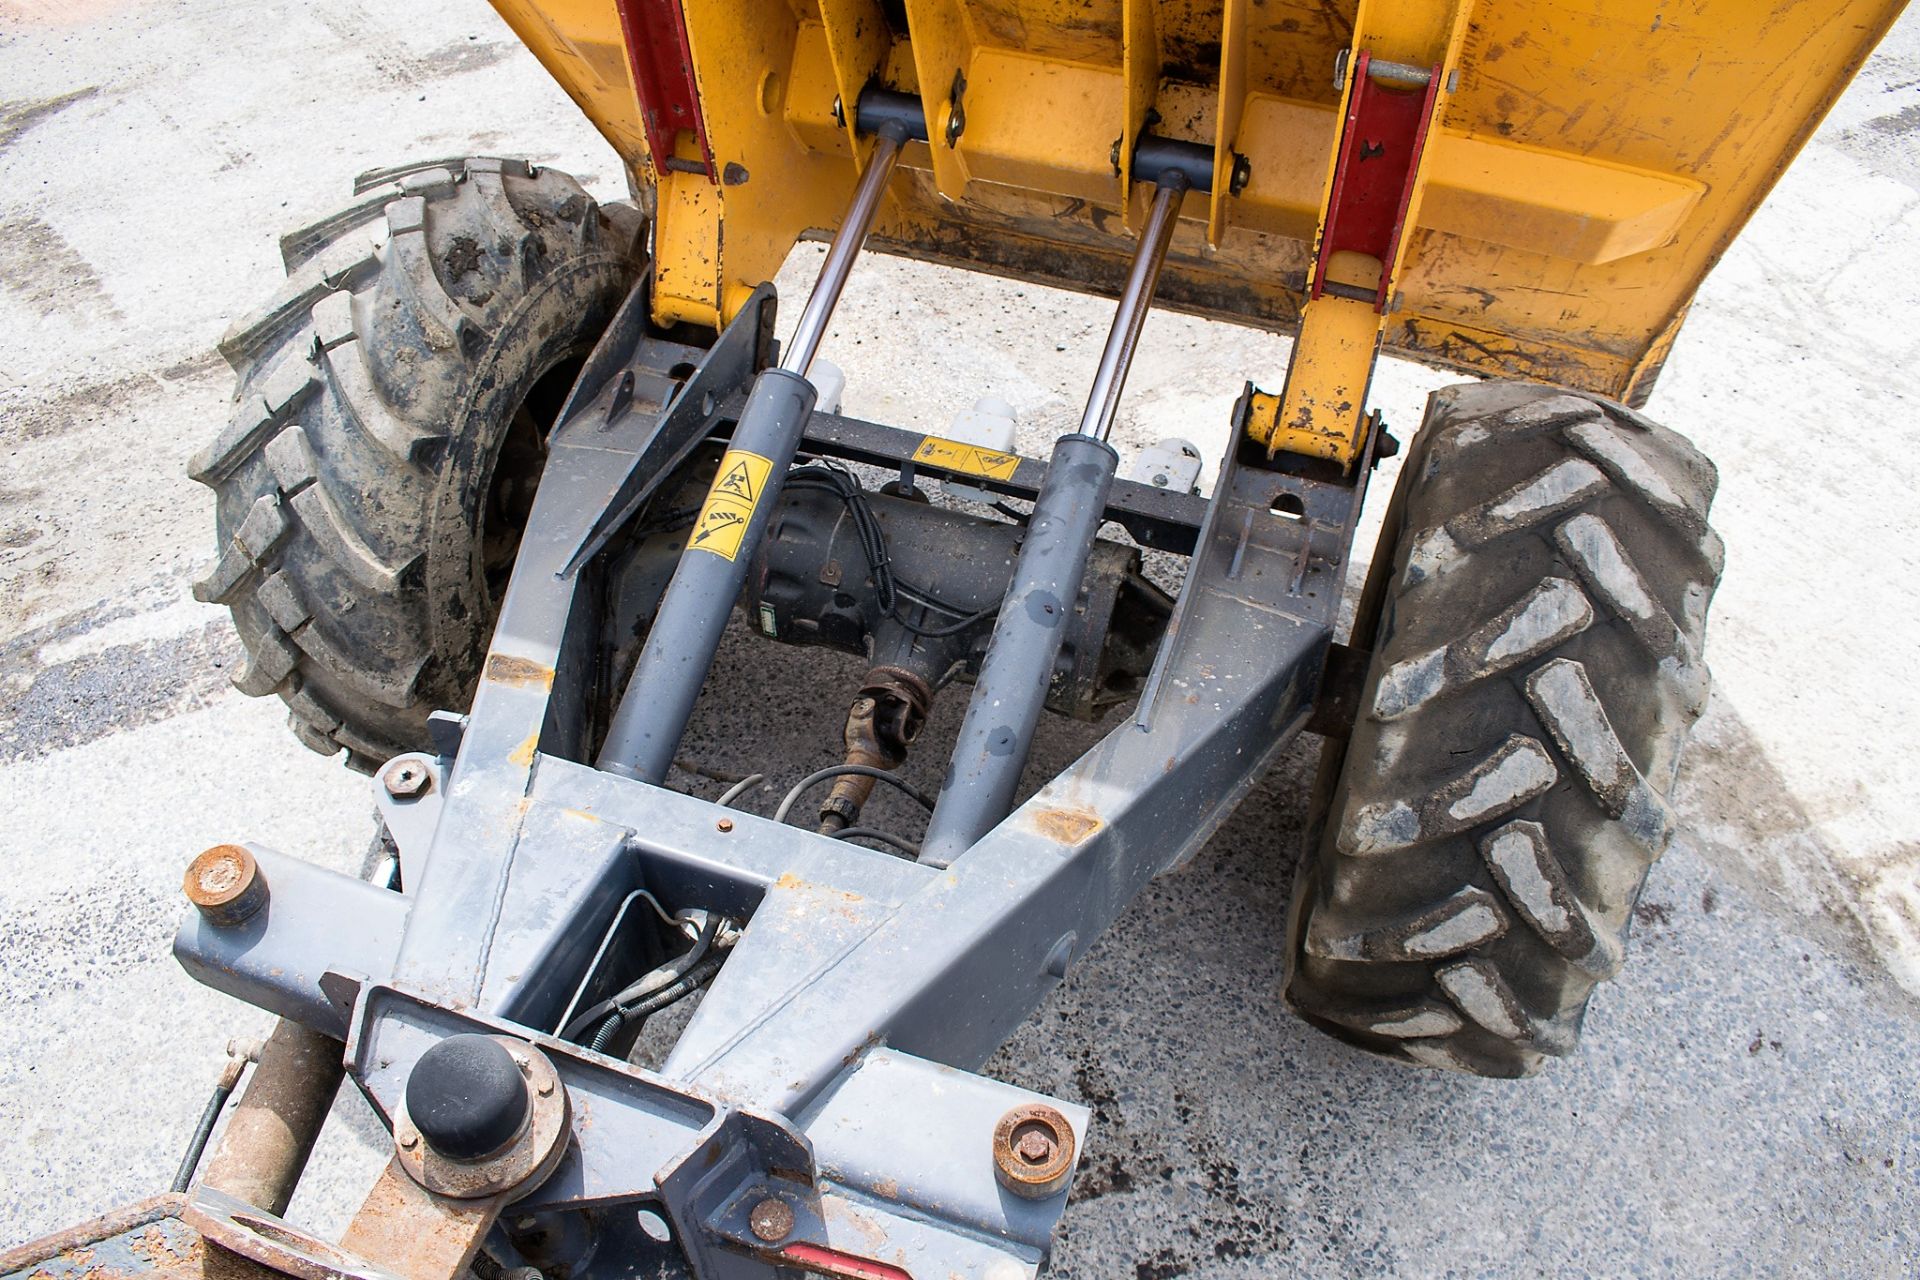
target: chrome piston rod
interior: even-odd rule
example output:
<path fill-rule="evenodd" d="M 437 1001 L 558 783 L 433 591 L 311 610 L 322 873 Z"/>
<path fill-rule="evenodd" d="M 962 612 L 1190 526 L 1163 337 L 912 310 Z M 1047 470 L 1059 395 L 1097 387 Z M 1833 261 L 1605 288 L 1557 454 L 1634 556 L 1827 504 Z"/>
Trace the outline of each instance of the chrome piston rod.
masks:
<path fill-rule="evenodd" d="M 1176 221 L 1179 204 L 1189 186 L 1185 177 L 1175 170 L 1159 176 L 1146 228 L 1142 233 L 1089 394 L 1078 433 L 1107 441 L 1116 417 L 1123 386 L 1144 326 Z"/>
<path fill-rule="evenodd" d="M 852 268 L 866 240 L 906 137 L 903 128 L 885 125 L 876 137 L 874 149 L 842 224 L 832 240 L 815 285 L 806 302 L 779 365 L 782 370 L 804 377 L 808 372 Z"/>

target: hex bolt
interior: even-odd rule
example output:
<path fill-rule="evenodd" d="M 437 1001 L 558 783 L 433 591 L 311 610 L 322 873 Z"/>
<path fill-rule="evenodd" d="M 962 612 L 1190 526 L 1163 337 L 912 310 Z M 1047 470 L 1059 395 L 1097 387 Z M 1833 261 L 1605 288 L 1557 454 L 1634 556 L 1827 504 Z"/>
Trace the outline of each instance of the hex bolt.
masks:
<path fill-rule="evenodd" d="M 717 820 L 716 825 L 717 830 L 722 833 L 730 833 L 734 828 L 734 822 L 729 818 L 723 817 Z"/>
<path fill-rule="evenodd" d="M 426 794 L 431 788 L 432 776 L 427 767 L 418 760 L 402 759 L 391 763 L 382 774 L 382 782 L 389 796 L 395 799 L 414 799 Z"/>
<path fill-rule="evenodd" d="M 1050 1159 L 1056 1148 L 1051 1136 L 1036 1129 L 1028 1132 L 1019 1139 L 1015 1147 L 1017 1154 L 1029 1164 L 1043 1164 Z"/>
<path fill-rule="evenodd" d="M 1252 170 L 1251 159 L 1244 154 L 1235 151 L 1232 155 L 1232 164 L 1229 179 L 1229 195 L 1239 196 L 1250 182 Z"/>
<path fill-rule="evenodd" d="M 1030 1103 L 1012 1108 L 1001 1117 L 993 1132 L 992 1151 L 997 1181 L 1016 1195 L 1030 1199 L 1045 1199 L 1064 1191 L 1071 1176 L 1076 1153 L 1074 1132 L 1060 1111 L 1041 1103 Z"/>
<path fill-rule="evenodd" d="M 258 913 L 268 900 L 267 882 L 252 854 L 240 845 L 224 844 L 209 848 L 193 859 L 184 875 L 183 890 L 204 919 L 216 927 L 233 927 L 244 923 Z"/>
<path fill-rule="evenodd" d="M 777 1197 L 769 1196 L 762 1199 L 753 1206 L 749 1215 L 749 1227 L 756 1238 L 767 1243 L 777 1243 L 785 1239 L 792 1233 L 795 1223 L 795 1215 L 792 1207 Z"/>

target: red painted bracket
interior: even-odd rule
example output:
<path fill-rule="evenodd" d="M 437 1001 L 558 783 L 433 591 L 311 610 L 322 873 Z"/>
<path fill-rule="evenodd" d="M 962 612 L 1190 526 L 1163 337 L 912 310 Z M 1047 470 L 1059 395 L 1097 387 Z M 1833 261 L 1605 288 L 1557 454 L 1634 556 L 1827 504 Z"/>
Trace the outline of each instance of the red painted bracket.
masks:
<path fill-rule="evenodd" d="M 699 104 L 689 39 L 680 0 L 615 0 L 641 115 L 649 153 L 656 175 L 674 168 L 703 172 L 710 182 L 718 180 Z M 674 139 L 683 128 L 693 133 L 705 162 L 696 168 L 673 157 Z"/>
<path fill-rule="evenodd" d="M 1316 299 L 1329 290 L 1326 270 L 1334 252 L 1351 251 L 1373 256 L 1381 262 L 1381 278 L 1374 300 L 1375 310 L 1384 313 L 1388 302 L 1391 268 L 1404 231 L 1418 169 L 1441 81 L 1441 68 L 1434 66 L 1425 90 L 1384 88 L 1369 77 L 1370 53 L 1362 50 L 1357 58 L 1309 296 Z"/>
<path fill-rule="evenodd" d="M 899 1267 L 805 1242 L 797 1242 L 786 1246 L 773 1255 L 779 1260 L 801 1266 L 808 1274 L 840 1280 L 914 1280 L 910 1274 Z"/>

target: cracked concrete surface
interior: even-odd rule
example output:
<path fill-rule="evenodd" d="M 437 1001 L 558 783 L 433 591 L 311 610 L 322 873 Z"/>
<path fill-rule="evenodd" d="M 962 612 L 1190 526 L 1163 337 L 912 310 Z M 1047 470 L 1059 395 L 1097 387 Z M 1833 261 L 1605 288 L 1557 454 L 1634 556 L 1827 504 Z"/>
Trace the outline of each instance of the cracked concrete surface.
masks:
<path fill-rule="evenodd" d="M 1920 387 L 1920 173 L 1920 16 L 1903 20 L 1703 289 L 1648 411 L 1692 436 L 1722 467 L 1715 519 L 1730 552 L 1707 646 L 1718 687 L 1674 797 L 1686 828 L 1648 883 L 1625 975 L 1596 998 L 1581 1054 L 1518 1086 L 1406 1071 L 1320 1038 L 1279 1006 L 1276 947 L 1316 744 L 1300 742 L 1191 866 L 1155 884 L 991 1064 L 998 1075 L 1093 1105 L 1098 1121 L 1051 1274 L 1074 1277 L 1689 1275 L 1911 1276 L 1920 1271 L 1920 1001 L 1920 793 L 1909 782 L 1920 704 L 1914 426 Z M 276 704 L 244 700 L 224 683 L 239 650 L 221 611 L 192 604 L 185 587 L 211 549 L 211 496 L 184 478 L 185 460 L 223 421 L 230 385 L 213 343 L 279 279 L 276 235 L 336 205 L 362 168 L 470 151 L 528 155 L 619 196 L 618 164 L 481 0 L 416 3 L 0 0 L 0 797 L 0 1238 L 30 1237 L 165 1185 L 231 1033 L 260 1031 L 264 1019 L 190 983 L 167 956 L 183 862 L 202 846 L 242 836 L 348 871 L 358 869 L 372 826 L 365 782 L 296 745 Z M 988 391 L 1015 405 L 1029 453 L 1075 418 L 1109 315 L 1104 302 L 877 258 L 860 265 L 824 351 L 848 372 L 850 413 L 931 429 Z M 730 636 L 714 680 L 772 703 L 751 731 L 705 700 L 689 751 L 721 770 L 777 764 L 783 779 L 829 762 L 856 663 Z M 1121 415 L 1123 446 L 1184 434 L 1217 457 L 1241 380 L 1278 385 L 1285 340 L 1156 314 Z M 380 1131 L 364 1104 L 344 1099 L 293 1213 L 336 1231 L 377 1167 Z M 1403 430 L 1447 375 L 1390 363 L 1374 398 Z M 1049 724 L 1032 775 L 1058 769 L 1090 741 L 1086 726 Z M 820 250 L 802 248 L 778 281 L 788 300 L 804 292 Z M 960 704 L 947 701 L 931 732 L 950 732 Z"/>

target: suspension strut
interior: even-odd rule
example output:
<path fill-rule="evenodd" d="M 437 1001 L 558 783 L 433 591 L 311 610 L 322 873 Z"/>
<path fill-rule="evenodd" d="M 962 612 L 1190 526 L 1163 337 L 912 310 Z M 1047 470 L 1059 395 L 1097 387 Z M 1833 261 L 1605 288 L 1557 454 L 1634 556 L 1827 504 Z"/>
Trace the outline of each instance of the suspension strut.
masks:
<path fill-rule="evenodd" d="M 1153 200 L 1077 431 L 1059 437 L 1033 508 L 1012 581 L 998 617 L 922 849 L 921 862 L 946 867 L 1010 812 L 1066 633 L 1069 610 L 1077 599 L 1116 469 L 1117 455 L 1107 440 L 1168 247 L 1181 198 L 1194 183 L 1188 165 L 1170 163 L 1156 174 Z"/>
<path fill-rule="evenodd" d="M 599 768 L 658 785 L 665 779 L 788 471 L 817 396 L 806 376 L 852 267 L 866 239 L 904 143 L 913 135 L 911 123 L 895 113 L 875 122 L 873 151 L 779 365 L 759 373 L 619 704 L 597 762 Z"/>

